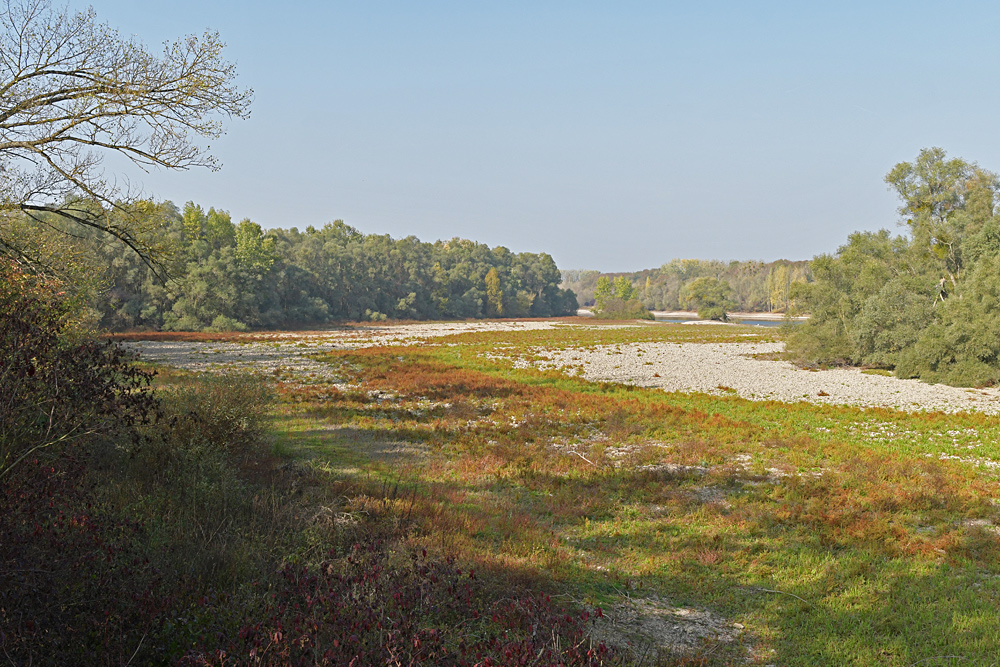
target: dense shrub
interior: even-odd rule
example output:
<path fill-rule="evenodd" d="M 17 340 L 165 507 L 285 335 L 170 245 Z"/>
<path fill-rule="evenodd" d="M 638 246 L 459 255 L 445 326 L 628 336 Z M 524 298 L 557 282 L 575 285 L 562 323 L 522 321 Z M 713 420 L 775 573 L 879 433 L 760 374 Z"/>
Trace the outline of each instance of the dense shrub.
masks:
<path fill-rule="evenodd" d="M 728 321 L 727 312 L 736 307 L 736 303 L 732 300 L 732 289 L 727 281 L 705 276 L 697 278 L 683 286 L 681 293 L 681 301 L 688 307 L 695 308 L 700 319 Z"/>
<path fill-rule="evenodd" d="M 621 275 L 612 282 L 606 275 L 598 279 L 595 291 L 595 304 L 593 310 L 596 317 L 602 319 L 654 319 L 652 315 L 638 298 L 638 294 L 631 282 Z"/>
<path fill-rule="evenodd" d="M 810 313 L 810 320 L 793 331 L 787 345 L 790 354 L 802 362 L 860 364 L 895 369 L 897 376 L 962 386 L 982 386 L 1000 381 L 1000 281 L 996 269 L 1000 260 L 1000 226 L 996 214 L 1000 182 L 996 176 L 960 159 L 947 160 L 941 149 L 922 150 L 915 163 L 900 163 L 885 178 L 901 197 L 900 211 L 911 235 L 892 237 L 888 231 L 856 233 L 833 256 L 823 255 L 812 261 L 813 283 L 795 288 L 796 309 Z"/>
<path fill-rule="evenodd" d="M 627 301 L 614 297 L 610 297 L 604 302 L 604 307 L 595 313 L 595 317 L 602 319 L 620 320 L 625 319 L 638 319 L 653 320 L 655 316 L 637 299 L 631 299 Z"/>
<path fill-rule="evenodd" d="M 152 375 L 135 368 L 132 355 L 119 347 L 73 331 L 71 320 L 73 312 L 70 302 L 57 286 L 23 272 L 10 263 L 0 263 L 0 377 L 0 479 L 4 479 L 17 464 L 30 456 L 40 456 L 53 445 L 65 446 L 98 435 L 134 435 L 137 426 L 148 421 L 155 404 L 149 385 Z"/>
<path fill-rule="evenodd" d="M 269 426 L 271 410 L 276 397 L 272 385 L 266 378 L 254 373 L 238 371 L 216 373 L 204 373 L 195 378 L 177 384 L 158 393 L 169 416 L 169 445 L 176 448 L 199 445 L 236 453 L 258 454 Z"/>
<path fill-rule="evenodd" d="M 587 632 L 590 613 L 568 614 L 554 607 L 549 596 L 527 595 L 496 599 L 487 593 L 472 571 L 464 572 L 452 559 L 427 557 L 426 552 L 411 554 L 408 562 L 398 563 L 386 544 L 377 540 L 355 545 L 347 559 L 332 557 L 315 568 L 286 566 L 266 617 L 246 625 L 227 647 L 204 648 L 191 652 L 183 663 L 190 665 L 383 665 L 469 666 L 480 665 L 584 666 L 618 664 L 613 654 L 603 643 L 590 641 Z"/>
<path fill-rule="evenodd" d="M 26 460 L 0 486 L 4 508 L 0 516 L 0 643 L 10 664 L 61 665 L 122 665 L 140 648 L 169 604 L 169 596 L 164 593 L 163 581 L 142 548 L 143 528 L 140 522 L 123 519 L 96 506 L 86 465 L 79 459 L 65 453 L 46 462 L 35 459 Z M 145 644 L 148 654 L 153 642 Z"/>
<path fill-rule="evenodd" d="M 73 330 L 73 306 L 57 286 L 6 263 L 0 265 L 0 495 L 3 499 L 0 515 L 0 640 L 8 660 L 15 664 L 121 664 L 129 659 L 123 652 L 134 650 L 160 603 L 152 594 L 158 580 L 138 546 L 141 524 L 109 513 L 95 504 L 89 464 L 95 449 L 108 441 L 137 445 L 141 427 L 154 416 L 156 404 L 149 387 L 151 375 L 136 368 L 129 353 Z"/>

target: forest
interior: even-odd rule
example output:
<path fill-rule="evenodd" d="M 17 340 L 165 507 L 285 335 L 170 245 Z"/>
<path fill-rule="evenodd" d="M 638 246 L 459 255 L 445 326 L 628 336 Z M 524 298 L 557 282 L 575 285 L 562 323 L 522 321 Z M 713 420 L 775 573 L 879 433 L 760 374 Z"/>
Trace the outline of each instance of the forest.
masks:
<path fill-rule="evenodd" d="M 412 236 L 396 240 L 387 235 L 365 234 L 339 220 L 319 228 L 264 230 L 249 219 L 235 224 L 227 212 L 187 203 L 181 211 L 169 201 L 146 207 L 147 226 L 155 227 L 170 249 L 169 279 L 164 280 L 125 245 L 98 234 L 86 234 L 75 243 L 77 254 L 106 273 L 101 281 L 91 286 L 90 315 L 97 326 L 112 331 L 139 329 L 178 331 L 243 331 L 253 328 L 286 328 L 344 320 L 433 319 L 500 317 L 543 317 L 576 314 L 577 304 L 573 292 L 559 288 L 560 272 L 551 257 L 544 253 L 520 253 L 463 239 L 426 243 Z M 45 230 L 23 218 L 18 223 L 40 234 Z"/>
<path fill-rule="evenodd" d="M 576 294 L 581 306 L 594 305 L 598 280 L 603 276 L 613 279 L 624 278 L 632 284 L 635 296 L 646 308 L 654 310 L 682 310 L 690 307 L 684 297 L 684 286 L 699 278 L 712 278 L 727 284 L 736 310 L 747 312 L 783 312 L 790 307 L 791 286 L 795 283 L 808 281 L 811 277 L 809 261 L 780 260 L 768 263 L 753 260 L 724 262 L 718 260 L 674 259 L 658 268 L 631 273 L 617 273 L 603 274 L 597 271 L 567 270 L 562 271 L 562 285 Z"/>

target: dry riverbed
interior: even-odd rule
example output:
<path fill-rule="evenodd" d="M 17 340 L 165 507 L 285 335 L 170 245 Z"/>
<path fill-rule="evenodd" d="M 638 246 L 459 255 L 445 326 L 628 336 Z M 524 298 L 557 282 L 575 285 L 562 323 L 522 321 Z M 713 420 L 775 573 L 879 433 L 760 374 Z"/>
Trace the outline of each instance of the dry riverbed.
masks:
<path fill-rule="evenodd" d="M 544 360 L 514 359 L 518 365 L 533 364 L 540 368 L 558 368 L 590 380 L 618 382 L 673 391 L 692 391 L 738 396 L 753 400 L 802 401 L 870 407 L 885 407 L 908 411 L 973 411 L 991 414 L 1000 413 L 1000 389 L 964 389 L 862 372 L 858 369 L 806 370 L 787 362 L 767 358 L 784 349 L 782 343 L 684 343 L 650 342 L 557 350 L 537 349 L 533 351 Z M 315 354 L 329 350 L 432 342 L 455 333 L 478 332 L 528 331 L 575 325 L 552 321 L 500 322 L 467 322 L 368 326 L 334 331 L 272 334 L 263 339 L 248 338 L 233 342 L 141 341 L 128 344 L 148 359 L 173 366 L 199 371 L 236 367 L 257 369 L 286 380 L 304 383 L 338 381 L 329 365 L 312 359 Z"/>
<path fill-rule="evenodd" d="M 864 628 L 878 620 L 882 601 L 895 624 L 897 606 L 907 610 L 901 659 L 891 665 L 921 664 L 944 639 L 934 636 L 924 644 L 916 598 L 943 617 L 993 618 L 994 603 L 977 598 L 995 594 L 995 558 L 983 545 L 996 538 L 1000 517 L 995 512 L 996 428 L 977 417 L 940 415 L 912 420 L 882 413 L 831 415 L 807 406 L 784 406 L 816 441 L 790 456 L 779 447 L 748 448 L 744 439 L 712 439 L 723 428 L 747 429 L 750 442 L 768 442 L 759 415 L 782 407 L 690 396 L 675 402 L 731 408 L 720 427 L 698 416 L 679 424 L 697 437 L 632 439 L 626 434 L 657 426 L 625 391 L 585 392 L 584 418 L 564 388 L 519 384 L 524 391 L 475 401 L 454 372 L 478 368 L 477 353 L 519 367 L 554 369 L 590 380 L 749 399 L 894 408 L 909 411 L 1000 413 L 1000 392 L 932 385 L 849 369 L 810 371 L 773 358 L 784 349 L 772 333 L 745 328 L 626 323 L 608 324 L 566 320 L 367 325 L 320 332 L 246 334 L 215 341 L 139 341 L 128 343 L 150 360 L 195 371 L 241 368 L 264 371 L 307 400 L 282 422 L 307 452 L 328 455 L 342 475 L 356 475 L 358 454 L 378 465 L 413 466 L 421 480 L 448 491 L 427 501 L 428 532 L 442 543 L 460 534 L 464 557 L 492 555 L 525 568 L 569 567 L 579 585 L 609 598 L 593 635 L 652 661 L 720 652 L 751 664 L 876 664 L 868 652 L 857 662 L 798 663 L 798 643 L 823 652 L 843 641 L 873 642 Z M 335 401 L 314 387 L 301 391 L 294 385 L 327 384 L 373 380 L 350 369 L 356 355 L 332 355 L 338 363 L 321 362 L 321 352 L 379 347 L 371 356 L 389 371 L 359 392 L 346 392 Z M 958 584 L 965 597 L 956 603 L 950 577 L 913 576 L 893 590 L 900 571 L 924 572 L 975 548 L 985 554 Z M 523 452 L 545 473 L 527 477 L 531 486 L 495 470 L 518 470 Z M 972 463 L 987 474 L 948 477 L 959 463 Z M 433 355 L 390 349 L 410 345 L 441 346 Z M 396 354 L 448 362 L 423 369 Z M 558 403 L 559 407 L 530 425 L 524 415 Z M 420 395 L 421 380 L 448 394 L 430 399 Z M 823 620 L 850 613 L 864 621 L 842 626 Z M 490 368 L 482 383 L 512 382 Z M 623 425 L 600 423 L 602 409 Z M 859 612 L 858 589 L 872 602 Z M 878 452 L 897 451 L 883 467 Z M 809 523 L 788 518 L 807 510 Z M 817 562 L 829 573 L 816 581 Z M 497 335 L 448 338 L 471 332 Z M 606 498 L 597 491 L 605 485 L 614 492 Z M 677 410 L 682 421 L 695 410 Z"/>

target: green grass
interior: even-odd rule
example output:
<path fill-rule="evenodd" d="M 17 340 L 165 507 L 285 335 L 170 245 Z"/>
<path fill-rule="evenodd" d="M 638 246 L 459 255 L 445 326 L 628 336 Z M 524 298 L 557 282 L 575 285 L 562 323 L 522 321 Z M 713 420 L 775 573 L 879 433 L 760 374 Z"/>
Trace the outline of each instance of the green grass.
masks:
<path fill-rule="evenodd" d="M 1000 542 L 991 524 L 1000 524 L 1000 483 L 988 462 L 1000 461 L 1000 419 L 974 414 L 909 414 L 889 410 L 749 401 L 737 397 L 665 392 L 583 380 L 558 372 L 515 368 L 510 359 L 483 356 L 536 358 L 547 349 L 657 341 L 685 343 L 774 340 L 780 333 L 751 328 L 643 325 L 625 328 L 564 326 L 546 331 L 458 334 L 413 347 L 374 348 L 321 355 L 348 376 L 356 391 L 282 384 L 276 431 L 282 450 L 298 454 L 335 480 L 367 480 L 346 503 L 345 511 L 362 511 L 372 500 L 364 489 L 395 481 L 407 490 L 412 544 L 455 554 L 498 579 L 522 582 L 607 607 L 630 597 L 660 596 L 676 605 L 702 607 L 745 626 L 752 654 L 736 646 L 711 651 L 706 664 L 738 664 L 746 657 L 761 664 L 836 665 L 990 664 L 1000 656 L 1000 622 L 995 613 L 1000 585 Z"/>

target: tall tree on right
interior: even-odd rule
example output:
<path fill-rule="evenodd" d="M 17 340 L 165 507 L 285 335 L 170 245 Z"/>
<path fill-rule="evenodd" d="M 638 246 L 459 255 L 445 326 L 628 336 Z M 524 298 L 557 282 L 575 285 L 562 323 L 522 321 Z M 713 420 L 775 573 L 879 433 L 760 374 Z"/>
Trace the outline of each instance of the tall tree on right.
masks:
<path fill-rule="evenodd" d="M 893 238 L 888 231 L 854 233 L 835 255 L 820 255 L 812 263 L 814 283 L 796 286 L 792 294 L 797 309 L 811 314 L 808 322 L 797 328 L 788 341 L 788 350 L 802 361 L 824 363 L 854 363 L 894 369 L 899 376 L 964 386 L 979 386 L 1000 381 L 1000 276 L 995 269 L 1000 263 L 1000 223 L 996 216 L 1000 181 L 996 175 L 960 158 L 948 159 L 943 149 L 923 149 L 914 162 L 898 163 L 884 179 L 899 196 L 901 221 L 910 234 Z"/>

